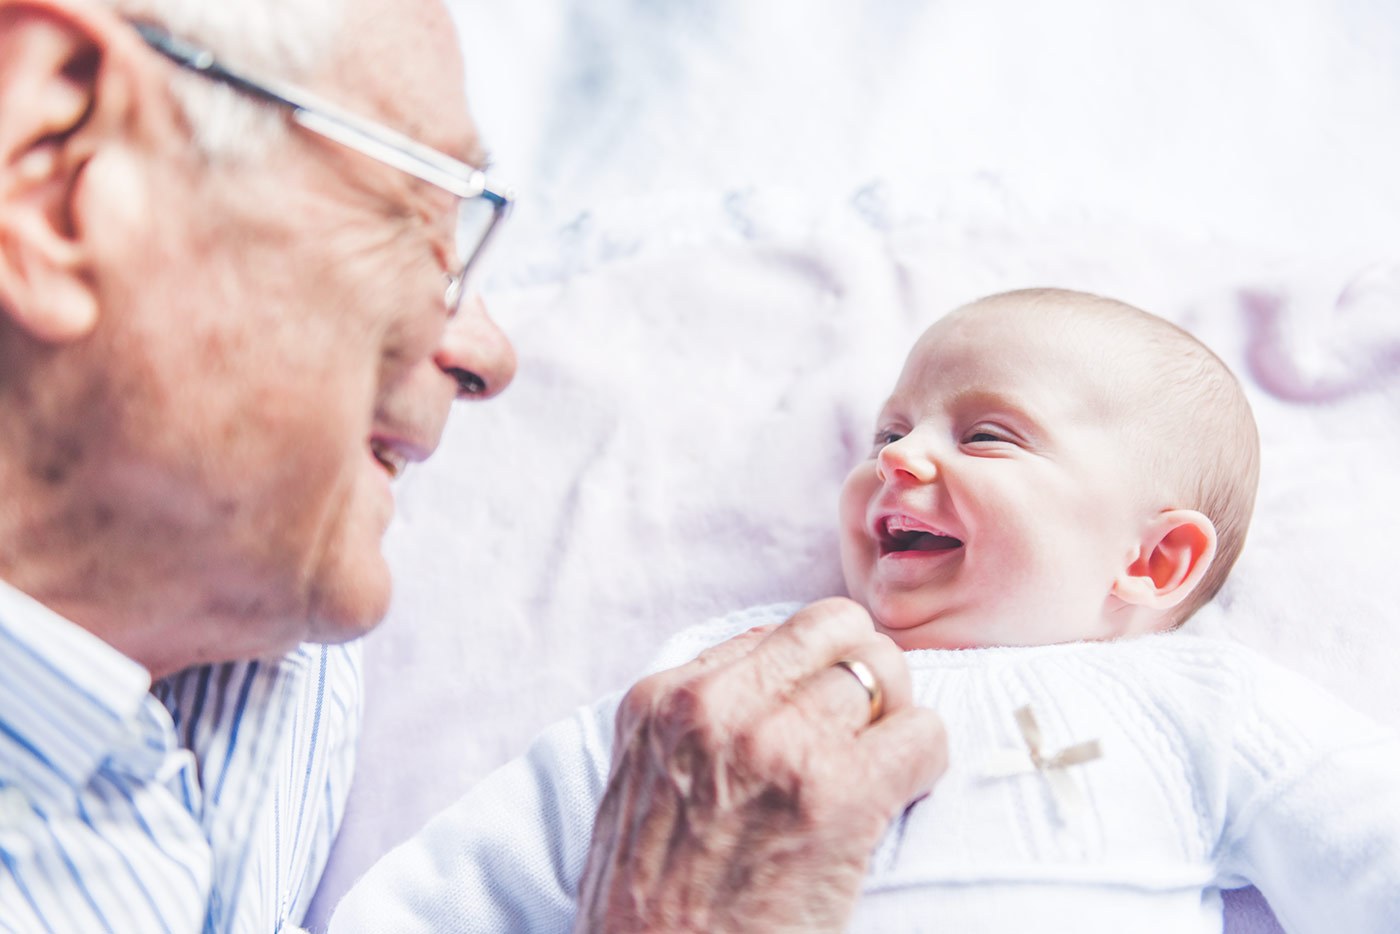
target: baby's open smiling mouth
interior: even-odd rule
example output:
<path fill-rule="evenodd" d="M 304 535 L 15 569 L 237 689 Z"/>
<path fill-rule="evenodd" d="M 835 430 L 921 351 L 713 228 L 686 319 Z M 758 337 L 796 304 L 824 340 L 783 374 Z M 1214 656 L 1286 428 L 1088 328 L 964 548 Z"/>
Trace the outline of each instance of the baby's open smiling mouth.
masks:
<path fill-rule="evenodd" d="M 942 552 L 959 548 L 963 545 L 962 541 L 939 530 L 916 524 L 900 516 L 890 516 L 878 522 L 878 540 L 881 555 L 912 552 Z"/>

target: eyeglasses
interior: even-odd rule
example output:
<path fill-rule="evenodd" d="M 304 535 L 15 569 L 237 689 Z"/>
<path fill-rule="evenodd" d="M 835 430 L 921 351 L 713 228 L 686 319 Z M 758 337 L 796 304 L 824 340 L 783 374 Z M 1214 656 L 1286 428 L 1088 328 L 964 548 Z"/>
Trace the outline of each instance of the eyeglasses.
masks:
<path fill-rule="evenodd" d="M 383 125 L 340 108 L 293 84 L 254 76 L 220 63 L 210 51 L 175 37 L 160 26 L 144 22 L 131 23 L 148 46 L 180 66 L 263 101 L 287 108 L 292 119 L 305 129 L 451 193 L 459 198 L 455 237 L 457 269 L 447 273 L 448 282 L 444 299 L 449 312 L 455 316 L 465 295 L 467 279 L 513 204 L 513 192 L 492 184 L 484 172 Z"/>

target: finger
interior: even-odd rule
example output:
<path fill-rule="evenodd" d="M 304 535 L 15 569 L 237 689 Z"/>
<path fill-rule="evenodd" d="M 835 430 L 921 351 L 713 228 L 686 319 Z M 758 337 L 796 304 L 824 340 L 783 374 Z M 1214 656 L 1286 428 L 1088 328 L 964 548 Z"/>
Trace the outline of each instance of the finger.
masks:
<path fill-rule="evenodd" d="M 875 635 L 874 626 L 866 610 L 846 598 L 827 598 L 804 607 L 771 633 L 745 657 L 733 664 L 735 682 L 746 683 L 747 691 L 779 697 L 788 695 L 805 679 L 847 656 Z"/>
<path fill-rule="evenodd" d="M 836 663 L 808 677 L 790 697 L 790 703 L 799 710 L 804 718 L 834 732 L 853 733 L 866 728 L 880 717 L 904 709 L 912 703 L 912 690 L 907 664 L 902 653 L 893 641 L 882 635 L 874 635 L 851 650 L 842 658 L 864 664 L 872 676 L 878 695 L 878 710 L 873 710 L 876 704 L 855 673 Z"/>
<path fill-rule="evenodd" d="M 776 628 L 778 624 L 764 624 L 738 634 L 724 641 L 706 648 L 690 661 L 652 675 L 651 679 L 667 686 L 691 680 L 703 674 L 723 668 L 748 655 Z"/>
<path fill-rule="evenodd" d="M 723 711 L 735 707 L 735 701 L 750 701 L 745 697 L 734 697 L 708 683 L 715 681 L 714 674 L 750 653 L 776 628 L 776 624 L 767 624 L 749 630 L 708 648 L 687 663 L 651 674 L 635 683 L 621 701 L 615 720 L 615 743 L 620 747 L 633 731 L 667 708 L 673 718 L 702 720 L 720 725 Z M 697 710 L 686 709 L 697 704 Z"/>
<path fill-rule="evenodd" d="M 694 667 L 700 670 L 712 670 L 724 667 L 746 656 L 760 644 L 780 625 L 773 623 L 755 627 L 708 648 L 699 653 L 693 661 Z"/>
<path fill-rule="evenodd" d="M 917 798 L 928 793 L 947 768 L 949 755 L 946 732 L 941 719 L 931 710 L 912 706 L 886 716 L 856 737 L 857 754 L 867 765 L 866 786 L 871 798 L 881 803 L 892 817 Z"/>

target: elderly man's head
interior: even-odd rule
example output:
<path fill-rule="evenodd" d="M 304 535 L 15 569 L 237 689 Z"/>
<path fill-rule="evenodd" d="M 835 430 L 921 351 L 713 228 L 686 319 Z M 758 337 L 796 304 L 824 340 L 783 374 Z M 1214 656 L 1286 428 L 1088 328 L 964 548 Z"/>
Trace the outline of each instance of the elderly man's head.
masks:
<path fill-rule="evenodd" d="M 442 295 L 454 262 L 455 196 L 291 124 L 285 115 L 177 67 L 146 45 L 127 19 L 152 20 L 248 69 L 304 84 L 325 98 L 471 163 L 482 156 L 464 104 L 455 32 L 436 1 L 217 0 L 0 0 L 0 576 L 94 631 L 159 674 L 193 662 L 274 653 L 303 638 L 345 639 L 374 624 L 387 608 L 388 575 L 379 544 L 393 509 L 387 481 L 399 465 L 432 452 L 465 372 L 479 376 L 482 397 L 501 390 L 514 373 L 513 351 L 473 297 L 451 321 Z"/>

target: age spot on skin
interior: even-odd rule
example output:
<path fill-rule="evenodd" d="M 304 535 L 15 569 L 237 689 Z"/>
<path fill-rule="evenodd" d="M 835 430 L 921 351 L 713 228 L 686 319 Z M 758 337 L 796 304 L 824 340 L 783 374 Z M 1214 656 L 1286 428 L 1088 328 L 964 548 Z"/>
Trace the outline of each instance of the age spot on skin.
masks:
<path fill-rule="evenodd" d="M 40 443 L 29 465 L 29 474 L 50 486 L 60 486 L 65 482 L 72 471 L 82 463 L 85 457 L 85 451 L 80 439 L 69 436 L 56 438 L 49 444 Z"/>

